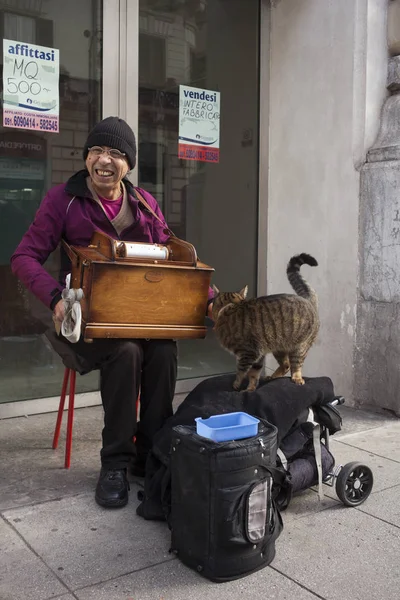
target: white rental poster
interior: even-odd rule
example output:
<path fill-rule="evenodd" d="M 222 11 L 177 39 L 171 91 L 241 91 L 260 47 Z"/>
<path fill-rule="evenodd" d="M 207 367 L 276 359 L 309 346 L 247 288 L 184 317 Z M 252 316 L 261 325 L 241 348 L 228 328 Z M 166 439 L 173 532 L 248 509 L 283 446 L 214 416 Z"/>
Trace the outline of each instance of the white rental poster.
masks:
<path fill-rule="evenodd" d="M 3 126 L 41 131 L 54 132 L 59 132 L 59 50 L 51 48 L 4 39 L 3 44 Z"/>
<path fill-rule="evenodd" d="M 220 130 L 220 92 L 180 85 L 179 100 L 179 146 L 178 155 L 180 159 L 219 163 Z"/>

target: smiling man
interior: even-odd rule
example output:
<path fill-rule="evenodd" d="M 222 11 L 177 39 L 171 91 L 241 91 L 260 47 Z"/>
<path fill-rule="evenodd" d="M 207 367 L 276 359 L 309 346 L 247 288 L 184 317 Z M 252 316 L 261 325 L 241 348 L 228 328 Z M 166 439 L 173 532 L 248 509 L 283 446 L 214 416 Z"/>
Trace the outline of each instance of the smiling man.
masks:
<path fill-rule="evenodd" d="M 59 282 L 53 279 L 42 266 L 63 238 L 69 245 L 88 246 L 94 231 L 101 231 L 116 239 L 135 242 L 164 243 L 168 238 L 165 220 L 155 199 L 143 189 L 134 188 L 125 175 L 136 165 L 136 143 L 134 133 L 126 122 L 116 117 L 108 117 L 96 125 L 89 134 L 83 152 L 86 168 L 72 176 L 66 183 L 50 189 L 41 204 L 33 222 L 17 248 L 11 260 L 13 272 L 35 296 L 53 311 L 55 320 L 61 323 L 64 317 L 64 305 L 61 294 L 69 268 L 68 261 L 62 267 Z M 174 340 L 119 340 L 97 339 L 90 345 L 81 340 L 74 344 L 50 331 L 48 337 L 66 365 L 82 374 L 94 369 L 100 369 L 100 388 L 104 412 L 103 442 L 101 452 L 101 469 L 96 491 L 96 501 L 103 507 L 120 507 L 128 503 L 128 489 L 127 470 L 133 462 L 133 474 L 144 476 L 146 458 L 152 444 L 153 437 L 172 413 L 172 402 L 174 395 L 177 371 L 177 349 Z M 136 427 L 136 400 L 140 389 L 140 424 Z M 158 217 L 160 221 L 143 204 L 141 196 Z M 213 293 L 210 289 L 209 296 L 211 302 Z"/>

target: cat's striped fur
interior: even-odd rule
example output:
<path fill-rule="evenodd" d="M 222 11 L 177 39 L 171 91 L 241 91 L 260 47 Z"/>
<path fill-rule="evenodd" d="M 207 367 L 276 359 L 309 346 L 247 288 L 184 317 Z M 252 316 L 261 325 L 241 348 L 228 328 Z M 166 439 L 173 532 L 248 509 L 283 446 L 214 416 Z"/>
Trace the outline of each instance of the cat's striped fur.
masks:
<path fill-rule="evenodd" d="M 245 377 L 249 379 L 247 390 L 252 392 L 258 385 L 265 355 L 271 352 L 280 364 L 270 378 L 284 377 L 290 368 L 292 381 L 297 384 L 304 384 L 301 369 L 308 351 L 315 340 L 319 329 L 318 306 L 317 295 L 300 273 L 301 265 L 317 266 L 317 261 L 310 255 L 303 253 L 290 259 L 287 268 L 288 279 L 296 294 L 280 294 L 261 297 L 247 300 L 247 286 L 239 292 L 221 292 L 214 286 L 215 295 L 212 311 L 216 335 L 221 345 L 237 357 L 237 373 L 233 388 L 239 389 Z"/>

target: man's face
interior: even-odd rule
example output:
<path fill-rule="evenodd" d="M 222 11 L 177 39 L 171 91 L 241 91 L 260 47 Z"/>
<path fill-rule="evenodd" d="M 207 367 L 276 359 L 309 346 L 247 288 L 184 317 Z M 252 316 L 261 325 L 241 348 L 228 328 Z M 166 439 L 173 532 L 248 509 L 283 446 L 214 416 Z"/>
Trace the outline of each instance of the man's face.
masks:
<path fill-rule="evenodd" d="M 97 146 L 90 150 L 86 159 L 86 166 L 95 188 L 99 191 L 100 195 L 107 195 L 107 193 L 119 188 L 121 180 L 125 177 L 129 170 L 128 162 L 125 156 L 117 157 L 112 156 L 106 151 L 113 150 L 105 146 L 101 147 L 103 151 L 100 154 L 100 147 Z"/>

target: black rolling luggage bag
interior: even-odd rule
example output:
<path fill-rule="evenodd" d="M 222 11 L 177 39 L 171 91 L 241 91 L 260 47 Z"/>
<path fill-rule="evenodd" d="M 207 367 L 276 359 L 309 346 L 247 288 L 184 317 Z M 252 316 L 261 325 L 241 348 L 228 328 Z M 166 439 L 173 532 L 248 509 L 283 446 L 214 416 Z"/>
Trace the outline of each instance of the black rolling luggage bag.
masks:
<path fill-rule="evenodd" d="M 282 520 L 272 497 L 277 447 L 277 428 L 265 421 L 260 421 L 257 436 L 236 441 L 216 442 L 197 435 L 195 427 L 179 426 L 173 428 L 171 456 L 171 548 L 184 563 L 212 581 L 221 582 L 243 577 L 270 564 L 275 555 L 275 542 L 282 529 Z"/>

